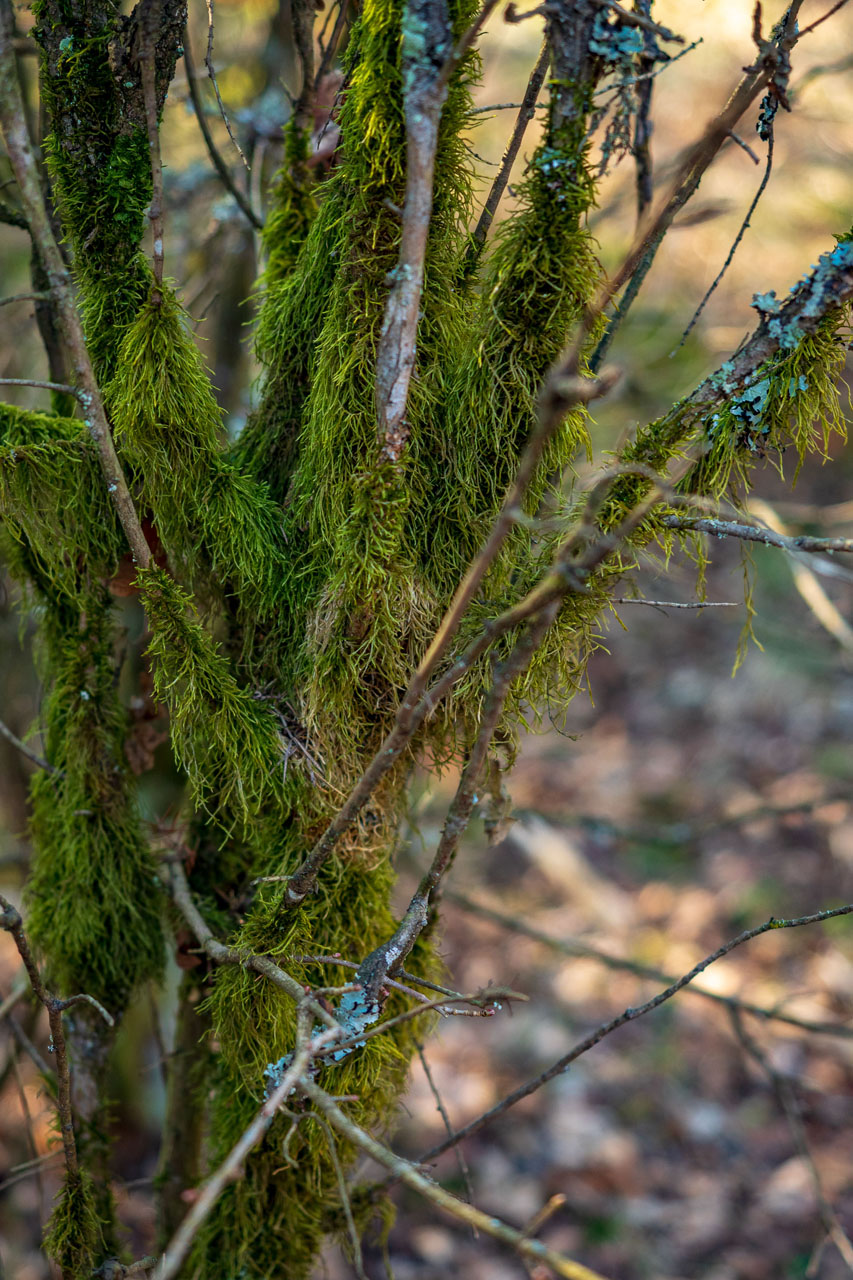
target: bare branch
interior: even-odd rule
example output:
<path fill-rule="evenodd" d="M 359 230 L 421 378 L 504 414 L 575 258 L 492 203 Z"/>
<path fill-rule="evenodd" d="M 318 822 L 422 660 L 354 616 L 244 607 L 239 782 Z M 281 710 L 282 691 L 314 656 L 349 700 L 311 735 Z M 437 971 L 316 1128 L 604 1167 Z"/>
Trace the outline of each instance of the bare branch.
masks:
<path fill-rule="evenodd" d="M 244 215 L 256 230 L 263 230 L 263 220 L 254 209 L 246 195 L 239 187 L 215 144 L 205 113 L 198 86 L 197 74 L 192 56 L 188 28 L 184 32 L 184 61 L 187 84 L 195 115 L 211 161 L 225 188 L 229 192 Z"/>
<path fill-rule="evenodd" d="M 331 1097 L 304 1076 L 299 1085 L 300 1090 L 322 1111 L 331 1125 L 393 1174 L 394 1178 L 403 1182 L 439 1208 L 516 1250 L 522 1257 L 545 1264 L 566 1280 L 604 1280 L 601 1276 L 582 1265 L 557 1253 L 538 1241 L 529 1239 L 524 1231 L 519 1231 L 450 1194 L 411 1164 L 380 1143 L 348 1117 Z"/>
<path fill-rule="evenodd" d="M 237 1174 L 246 1158 L 267 1132 L 279 1109 L 293 1091 L 310 1062 L 313 1053 L 340 1034 L 340 1027 L 335 1027 L 319 1033 L 313 1037 L 306 1035 L 298 1042 L 291 1065 L 217 1170 L 200 1187 L 198 1197 L 165 1250 L 154 1274 L 154 1280 L 170 1280 L 177 1275 L 194 1239 L 225 1187 Z"/>
<path fill-rule="evenodd" d="M 398 463 L 409 437 L 405 417 L 409 388 L 416 357 L 416 340 L 432 201 L 433 179 L 440 115 L 447 93 L 444 52 L 450 41 L 451 28 L 446 0 L 409 0 L 403 27 L 402 52 L 407 149 L 407 179 L 399 255 L 387 301 L 376 359 L 376 405 L 382 457 Z"/>
<path fill-rule="evenodd" d="M 230 139 L 240 156 L 247 171 L 249 170 L 248 162 L 232 130 L 218 86 L 213 63 L 214 17 L 214 0 L 206 0 L 208 15 L 208 36 L 205 63 L 211 81 L 213 85 L 221 117 L 226 127 Z"/>
<path fill-rule="evenodd" d="M 771 930 L 804 926 L 853 913 L 853 903 L 789 920 L 778 920 L 772 917 L 763 924 L 743 932 L 703 959 L 687 973 L 650 1000 L 639 1006 L 626 1009 L 622 1013 L 598 1027 L 555 1063 L 537 1076 L 516 1088 L 493 1107 L 456 1132 L 453 1137 L 438 1144 L 422 1157 L 420 1163 L 431 1160 L 465 1138 L 477 1132 L 524 1098 L 535 1092 L 551 1079 L 561 1074 L 576 1060 L 618 1028 L 652 1011 L 671 998 L 707 968 L 739 946 Z"/>
<path fill-rule="evenodd" d="M 63 1002 L 54 997 L 46 988 L 32 954 L 24 929 L 20 912 L 0 893 L 0 927 L 11 933 L 37 999 L 47 1011 L 56 1063 L 57 1085 L 57 1102 L 65 1162 L 69 1178 L 75 1181 L 79 1180 L 80 1175 L 71 1104 L 70 1069 L 62 1019 Z"/>
<path fill-rule="evenodd" d="M 43 301 L 49 298 L 48 294 L 37 292 L 26 292 L 0 298 L 0 307 L 23 301 Z"/>
<path fill-rule="evenodd" d="M 1 377 L 0 385 L 9 386 L 34 387 L 79 396 L 78 390 L 71 385 L 38 379 L 15 378 Z"/>
<path fill-rule="evenodd" d="M 58 769 L 36 753 L 12 732 L 4 722 L 0 719 L 0 735 L 5 739 L 35 765 L 49 773 L 60 777 L 64 776 L 64 771 Z"/>
<path fill-rule="evenodd" d="M 591 959 L 614 971 L 627 972 L 641 978 L 673 984 L 677 979 L 658 968 L 615 956 L 585 941 L 554 936 L 531 925 L 527 921 L 473 900 L 467 895 L 456 890 L 447 889 L 444 894 L 445 898 L 462 909 L 508 930 L 526 937 L 568 957 L 581 957 Z M 777 1009 L 753 1004 L 738 997 L 723 995 L 692 982 L 685 989 L 686 994 L 696 996 L 728 1008 L 734 1007 L 749 1015 L 767 1022 L 776 1021 L 805 1031 L 853 1040 L 853 1024 L 814 1021 L 786 1014 Z"/>
<path fill-rule="evenodd" d="M 660 522 L 666 527 L 691 532 L 701 532 L 717 538 L 727 537 L 764 544 L 792 552 L 831 554 L 838 552 L 853 553 L 853 539 L 836 537 L 817 537 L 809 535 L 784 535 L 773 530 L 715 518 L 693 517 L 689 515 L 663 515 Z"/>
<path fill-rule="evenodd" d="M 510 174 L 519 152 L 528 125 L 535 115 L 538 96 L 544 82 L 550 61 L 550 53 L 546 42 L 542 47 L 539 57 L 531 74 L 522 102 L 518 104 L 499 104 L 499 106 L 516 106 L 520 107 L 513 131 L 503 156 L 499 170 L 495 177 L 474 231 L 471 238 L 472 242 L 466 255 L 465 274 L 469 274 L 475 267 L 501 199 L 508 183 Z"/>

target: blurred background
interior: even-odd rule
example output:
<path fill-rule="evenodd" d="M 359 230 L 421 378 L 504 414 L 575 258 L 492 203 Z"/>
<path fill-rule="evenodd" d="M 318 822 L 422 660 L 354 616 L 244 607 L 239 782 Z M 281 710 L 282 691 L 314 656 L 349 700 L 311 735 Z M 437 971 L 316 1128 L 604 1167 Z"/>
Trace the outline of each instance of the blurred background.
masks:
<path fill-rule="evenodd" d="M 446 895 L 443 951 L 452 983 L 461 991 L 506 984 L 530 997 L 491 1019 L 445 1018 L 423 1052 L 451 1126 L 460 1126 L 565 1053 L 593 1027 L 665 986 L 578 949 L 677 976 L 744 927 L 853 900 L 853 566 L 758 547 L 752 558 L 757 639 L 732 677 L 746 612 L 740 548 L 717 544 L 706 597 L 735 606 L 700 610 L 619 605 L 589 669 L 589 693 L 526 739 L 510 784 L 515 824 L 490 847 L 481 820 L 473 823 Z M 702 976 L 705 989 L 846 1031 L 834 1036 L 746 1016 L 738 1029 L 725 1005 L 687 992 L 607 1039 L 562 1075 L 463 1145 L 464 1168 L 450 1152 L 434 1168 L 446 1185 L 519 1226 L 535 1222 L 540 1238 L 617 1280 L 769 1280 L 853 1275 L 853 1101 L 853 926 L 846 921 L 771 933 L 737 950 Z M 763 174 L 764 150 L 748 114 L 740 132 L 761 163 L 734 142 L 725 147 L 665 245 L 610 353 L 625 379 L 597 416 L 593 442 L 602 452 L 712 371 L 754 325 L 753 292 L 784 291 L 853 223 L 853 8 L 843 8 L 794 50 L 790 113 L 778 113 L 773 174 L 732 265 L 685 344 L 672 355 L 703 294 L 720 269 Z M 167 201 L 166 270 L 178 280 L 233 436 L 246 420 L 257 378 L 249 340 L 259 243 L 210 166 L 179 66 L 163 121 Z M 247 174 L 223 127 L 209 81 L 199 80 L 210 127 L 230 169 L 258 209 L 281 156 L 280 133 L 297 82 L 285 5 L 269 0 L 216 0 L 214 60 L 222 97 L 252 172 Z M 58 1186 L 61 1162 L 38 1070 L 0 1023 L 0 1269 L 15 1280 L 42 1280 L 52 1274 L 38 1248 L 39 1226 Z M 743 0 L 657 0 L 655 17 L 698 45 L 655 79 L 652 147 L 657 182 L 725 100 L 752 54 L 750 5 Z M 164 992 L 142 992 L 121 1036 L 115 1067 L 116 1196 L 131 1258 L 152 1250 L 152 1185 L 164 1099 L 162 1076 L 178 969 L 172 963 Z M 523 1277 L 523 1263 L 439 1217 L 406 1191 L 387 1248 L 397 1279 Z M 808 458 L 795 489 L 768 462 L 757 471 L 758 515 L 791 530 L 853 535 L 853 459 L 837 438 L 828 463 Z M 40 688 L 32 657 L 33 624 L 0 567 L 0 719 L 37 751 Z M 510 27 L 494 16 L 483 39 L 477 107 L 519 102 L 542 40 L 538 17 Z M 0 888 L 19 902 L 27 865 L 27 759 L 0 737 Z M 433 848 L 456 779 L 417 779 L 400 867 L 402 903 Z M 616 264 L 634 229 L 634 173 L 628 158 L 605 177 L 593 225 L 605 266 Z M 0 307 L 0 377 L 47 377 L 30 302 Z M 427 1073 L 416 1061 L 395 1146 L 416 1158 L 446 1132 Z M 152 823 L 178 802 L 159 723 L 142 710 L 135 742 L 163 766 L 144 780 L 142 802 Z M 486 193 L 516 113 L 498 108 L 472 118 L 471 157 Z M 648 600 L 694 601 L 695 567 L 673 560 L 666 570 L 650 562 L 636 578 Z M 0 222 L 0 272 L 5 296 L 29 288 L 26 233 Z M 0 934 L 0 1002 L 19 979 L 8 935 Z M 190 4 L 193 59 L 203 74 L 207 12 Z M 48 1028 L 21 1005 L 20 1026 L 42 1054 Z M 332 1246 L 318 1271 L 334 1280 L 354 1273 Z M 143 620 L 126 604 L 129 643 L 140 644 Z M 21 389 L 14 402 L 46 408 L 46 392 Z M 517 182 L 538 135 L 531 125 L 513 178 Z M 370 1276 L 385 1274 L 379 1245 L 365 1254 Z M 831 6 L 805 0 L 804 25 Z M 22 52 L 34 104 L 35 58 Z M 777 20 L 784 6 L 767 4 L 764 24 Z M 19 10 L 22 50 L 32 18 Z"/>

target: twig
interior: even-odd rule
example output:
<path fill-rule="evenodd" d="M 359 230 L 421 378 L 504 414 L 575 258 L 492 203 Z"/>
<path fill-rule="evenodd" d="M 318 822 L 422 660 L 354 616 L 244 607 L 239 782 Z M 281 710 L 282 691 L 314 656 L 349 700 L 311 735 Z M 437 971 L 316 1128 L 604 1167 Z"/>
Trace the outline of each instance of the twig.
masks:
<path fill-rule="evenodd" d="M 200 1187 L 198 1196 L 186 1217 L 165 1249 L 154 1276 L 154 1280 L 171 1280 L 178 1272 L 197 1234 L 226 1185 L 236 1177 L 244 1161 L 268 1130 L 279 1109 L 289 1096 L 305 1071 L 314 1052 L 340 1034 L 340 1027 L 333 1027 L 311 1037 L 309 1032 L 297 1043 L 292 1062 L 280 1081 L 219 1167 Z"/>
<path fill-rule="evenodd" d="M 819 18 L 814 21 L 800 32 L 800 37 L 810 33 L 829 18 L 846 4 L 848 0 L 838 0 L 833 6 Z"/>
<path fill-rule="evenodd" d="M 651 600 L 639 597 L 611 597 L 611 603 L 623 605 L 643 605 L 663 609 L 702 610 L 707 608 L 724 607 L 742 607 L 742 602 L 717 602 L 707 601 L 685 602 Z"/>
<path fill-rule="evenodd" d="M 501 0 L 484 0 L 482 8 L 465 31 L 445 61 L 439 76 L 440 83 L 446 86 L 456 71 L 461 65 L 477 38 L 483 26 Z"/>
<path fill-rule="evenodd" d="M 192 56 L 188 28 L 184 30 L 183 41 L 185 70 L 189 92 L 195 115 L 211 161 L 226 190 L 231 194 L 241 211 L 256 230 L 262 230 L 264 223 L 235 181 L 228 167 L 216 146 L 206 118 L 198 87 L 197 76 Z"/>
<path fill-rule="evenodd" d="M 156 73 L 156 42 L 162 15 L 162 0 L 143 0 L 139 12 L 139 65 L 145 112 L 152 183 L 152 194 L 148 214 L 153 240 L 153 273 L 156 287 L 152 292 L 152 301 L 157 304 L 161 303 L 164 262 L 163 235 L 163 176 L 157 112 Z"/>
<path fill-rule="evenodd" d="M 349 5 L 349 0 L 338 0 L 338 12 L 333 30 L 328 43 L 323 49 L 321 45 L 321 58 L 315 80 L 315 88 L 320 85 L 330 70 L 347 20 Z"/>
<path fill-rule="evenodd" d="M 80 397 L 77 389 L 71 385 L 44 380 L 1 377 L 0 385 L 9 386 L 20 386 L 33 387 L 66 393 Z"/>
<path fill-rule="evenodd" d="M 442 1098 L 432 1074 L 422 1043 L 416 1041 L 416 1048 L 427 1083 L 448 1136 L 453 1135 L 453 1127 Z M 464 1183 L 469 1203 L 473 1201 L 473 1189 L 470 1176 L 470 1171 L 461 1146 L 457 1145 L 455 1149 L 456 1160 Z"/>
<path fill-rule="evenodd" d="M 593 3 L 609 9 L 618 15 L 622 24 L 639 28 L 668 42 L 684 44 L 684 38 L 671 30 L 655 22 L 646 13 L 627 10 L 615 0 L 593 0 Z"/>
<path fill-rule="evenodd" d="M 538 1241 L 526 1238 L 525 1234 L 455 1197 L 423 1174 L 410 1162 L 396 1155 L 348 1117 L 332 1098 L 307 1077 L 303 1077 L 299 1085 L 300 1090 L 322 1111 L 331 1125 L 407 1185 L 437 1206 L 460 1220 L 477 1228 L 485 1234 L 510 1246 L 522 1256 L 545 1264 L 566 1280 L 604 1280 L 601 1276 L 584 1266 L 557 1253 Z"/>
<path fill-rule="evenodd" d="M 763 1050 L 747 1031 L 738 1010 L 733 1007 L 730 1011 L 730 1020 L 737 1039 L 747 1054 L 752 1057 L 766 1075 L 775 1093 L 781 1109 L 786 1119 L 796 1147 L 810 1173 L 822 1226 L 828 1239 L 834 1244 L 845 1263 L 849 1272 L 853 1273 L 853 1245 L 843 1228 L 836 1212 L 826 1196 L 820 1174 L 811 1151 L 805 1129 L 801 1107 L 790 1079 L 775 1069 Z M 812 1276 L 817 1273 L 811 1269 L 806 1273 Z"/>
<path fill-rule="evenodd" d="M 48 300 L 49 296 L 48 294 L 37 292 L 26 292 L 0 298 L 0 307 L 23 301 L 39 301 Z"/>
<path fill-rule="evenodd" d="M 791 552 L 832 554 L 838 552 L 853 553 L 853 539 L 835 537 L 825 538 L 808 535 L 789 536 L 767 529 L 726 520 L 667 514 L 661 517 L 661 523 L 667 527 L 692 532 L 702 532 L 718 538 L 729 537 L 776 547 Z"/>
<path fill-rule="evenodd" d="M 759 186 L 753 198 L 722 266 L 697 307 L 676 348 L 670 353 L 671 357 L 679 351 L 699 319 L 706 305 L 724 277 L 747 230 L 750 226 L 751 219 L 771 177 L 774 149 L 774 138 L 771 130 L 768 138 L 765 170 Z"/>
<path fill-rule="evenodd" d="M 62 1018 L 62 1009 L 67 1006 L 49 992 L 43 982 L 25 934 L 20 912 L 0 893 L 0 928 L 9 931 L 12 935 L 36 997 L 47 1011 L 54 1054 L 56 1058 L 57 1098 L 60 1131 L 68 1177 L 76 1183 L 80 1176 L 71 1103 L 70 1071 Z"/>
<path fill-rule="evenodd" d="M 796 14 L 801 6 L 799 0 L 790 7 L 786 24 L 778 39 L 765 42 L 760 48 L 754 64 L 749 67 L 722 112 L 709 124 L 700 140 L 689 148 L 670 190 L 656 214 L 650 212 L 639 229 L 634 244 L 619 270 L 604 287 L 599 303 L 590 309 L 590 318 L 595 319 L 624 287 L 625 292 L 590 360 L 590 367 L 594 372 L 600 367 L 615 335 L 652 264 L 657 251 L 674 218 L 697 190 L 703 175 L 746 110 L 766 88 L 776 70 L 780 57 L 786 54 L 798 39 L 795 30 Z M 591 329 L 588 322 L 584 327 L 584 338 Z"/>
<path fill-rule="evenodd" d="M 314 1120 L 322 1129 L 326 1137 L 332 1162 L 335 1172 L 341 1204 L 345 1219 L 352 1252 L 353 1269 L 358 1280 L 370 1280 L 365 1273 L 361 1241 L 353 1216 L 351 1202 L 343 1168 L 341 1164 L 333 1131 L 321 1115 L 314 1112 L 305 1114 L 302 1118 L 306 1120 Z"/>
<path fill-rule="evenodd" d="M 474 900 L 459 891 L 447 889 L 445 895 L 446 899 L 464 910 L 506 929 L 524 936 L 568 957 L 591 959 L 614 971 L 627 972 L 641 978 L 673 984 L 677 979 L 662 970 L 620 957 L 615 957 L 595 946 L 579 940 L 555 937 L 518 918 Z M 778 1022 L 812 1033 L 823 1034 L 853 1040 L 853 1026 L 847 1024 L 812 1021 L 754 1004 L 734 996 L 724 995 L 692 982 L 685 988 L 686 994 L 697 996 L 728 1008 L 734 1007 L 758 1019 Z"/>
<path fill-rule="evenodd" d="M 322 1004 L 306 995 L 305 987 L 268 957 L 230 947 L 217 940 L 193 901 L 189 885 L 182 864 L 171 863 L 166 866 L 167 885 L 175 903 L 206 954 L 216 963 L 234 965 L 254 970 L 275 984 L 300 1006 L 306 1004 L 313 1015 L 325 1023 L 326 1027 L 340 1033 L 340 1026 Z"/>
<path fill-rule="evenodd" d="M 463 270 L 466 277 L 475 267 L 500 201 L 506 188 L 511 171 L 519 152 L 528 125 L 535 115 L 537 100 L 546 76 L 550 60 L 550 50 L 545 42 L 530 77 L 521 104 L 498 104 L 502 106 L 516 106 L 520 107 L 513 131 L 503 156 L 499 170 L 495 177 L 471 239 Z"/>
<path fill-rule="evenodd" d="M 409 17 L 403 28 L 402 51 L 407 152 L 406 189 L 399 254 L 387 300 L 376 358 L 376 406 L 382 458 L 398 463 L 410 434 L 405 418 L 410 383 L 415 364 L 417 332 L 432 202 L 434 169 L 441 110 L 445 100 L 450 72 L 444 75 L 451 58 L 437 69 L 432 60 L 433 51 L 449 44 L 451 29 L 446 0 L 409 0 Z M 492 8 L 498 0 L 487 0 Z"/>
<path fill-rule="evenodd" d="M 687 973 L 654 997 L 640 1006 L 630 1008 L 598 1027 L 556 1062 L 534 1078 L 517 1087 L 493 1107 L 456 1132 L 452 1137 L 435 1146 L 422 1157 L 419 1164 L 433 1159 L 460 1141 L 474 1134 L 523 1099 L 535 1092 L 554 1077 L 561 1074 L 576 1060 L 618 1028 L 652 1011 L 668 1000 L 712 964 L 739 946 L 771 930 L 804 926 L 853 913 L 853 903 L 789 920 L 778 920 L 772 917 L 763 924 L 743 932 L 703 959 Z"/>
<path fill-rule="evenodd" d="M 208 36 L 205 63 L 208 73 L 213 85 L 220 113 L 227 130 L 230 140 L 238 152 L 248 173 L 249 166 L 245 156 L 232 130 L 220 93 L 213 64 L 214 18 L 214 0 L 207 0 L 208 22 Z"/>
<path fill-rule="evenodd" d="M 35 765 L 49 773 L 60 777 L 64 776 L 64 771 L 58 769 L 29 748 L 26 744 L 13 733 L 4 722 L 0 719 L 0 735 L 4 738 Z"/>
<path fill-rule="evenodd" d="M 60 326 L 76 376 L 78 397 L 83 406 L 87 426 L 95 444 L 107 488 L 137 565 L 146 569 L 153 559 L 115 450 L 100 391 L 91 366 L 69 276 L 50 223 L 26 126 L 12 43 L 13 27 L 9 0 L 0 2 L 0 125 L 31 236 L 45 269 Z"/>

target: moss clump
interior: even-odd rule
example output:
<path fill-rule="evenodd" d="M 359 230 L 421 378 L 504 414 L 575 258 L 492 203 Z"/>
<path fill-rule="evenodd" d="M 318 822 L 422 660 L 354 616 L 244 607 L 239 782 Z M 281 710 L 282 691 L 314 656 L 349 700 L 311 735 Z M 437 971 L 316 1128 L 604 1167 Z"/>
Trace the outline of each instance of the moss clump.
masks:
<path fill-rule="evenodd" d="M 96 1208 L 95 1195 L 91 1179 L 82 1169 L 76 1176 L 67 1175 L 63 1187 L 58 1196 L 44 1237 L 45 1252 L 57 1263 L 65 1280 L 87 1280 L 102 1261 L 106 1252 L 101 1223 Z"/>
<path fill-rule="evenodd" d="M 50 129 L 43 146 L 64 231 L 73 249 L 75 274 L 80 286 L 88 349 L 98 378 L 103 381 L 113 374 L 120 335 L 146 297 L 150 271 L 139 249 L 152 192 L 151 164 L 139 71 L 128 72 L 125 39 L 132 39 L 133 19 L 123 19 L 115 0 L 96 0 L 81 6 L 73 0 L 36 0 L 34 35 L 42 51 L 41 94 Z M 181 38 L 180 15 L 175 13 L 164 20 L 158 34 L 156 52 L 157 106 L 160 111 L 173 73 Z"/>
<path fill-rule="evenodd" d="M 204 806 L 214 803 L 222 821 L 227 821 L 229 814 L 247 821 L 273 805 L 278 811 L 284 802 L 282 785 L 283 743 L 275 719 L 268 707 L 239 686 L 226 658 L 195 616 L 189 595 L 163 570 L 154 564 L 138 573 L 136 582 L 152 630 L 149 653 L 152 657 L 156 695 L 170 709 L 172 745 L 176 759 L 187 771 L 194 800 Z"/>
<path fill-rule="evenodd" d="M 174 572 L 209 596 L 231 596 L 231 606 L 246 634 L 247 649 L 255 649 L 256 629 L 267 625 L 282 605 L 281 581 L 288 565 L 281 530 L 281 519 L 265 488 L 242 473 L 225 457 L 220 413 L 199 353 L 186 329 L 184 314 L 170 289 L 162 289 L 157 301 L 146 300 L 129 324 L 120 343 L 116 375 L 104 390 L 120 453 L 137 475 L 144 504 L 150 511 Z"/>

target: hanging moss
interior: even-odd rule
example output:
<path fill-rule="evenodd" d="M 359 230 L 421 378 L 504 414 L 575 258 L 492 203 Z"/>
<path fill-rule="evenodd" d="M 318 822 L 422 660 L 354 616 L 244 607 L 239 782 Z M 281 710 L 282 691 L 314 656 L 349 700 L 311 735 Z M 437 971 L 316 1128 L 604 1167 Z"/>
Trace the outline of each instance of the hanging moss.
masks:
<path fill-rule="evenodd" d="M 83 1169 L 76 1177 L 66 1176 L 63 1187 L 56 1201 L 44 1238 L 44 1250 L 58 1265 L 64 1280 L 89 1280 L 95 1268 L 103 1261 L 105 1250 L 101 1224 L 97 1213 L 92 1182 L 87 1173 Z"/>
<path fill-rule="evenodd" d="M 36 19 L 34 35 L 42 51 L 41 94 L 50 129 L 43 145 L 64 230 L 73 248 L 75 274 L 80 286 L 88 349 L 99 380 L 112 376 L 120 337 L 147 295 L 149 269 L 139 250 L 152 191 L 151 165 L 140 76 L 134 59 L 130 57 L 138 14 L 126 20 L 114 0 L 92 0 L 82 6 L 74 0 L 38 0 L 33 6 Z M 158 30 L 156 45 L 156 85 L 158 114 L 162 107 L 180 47 L 182 27 L 179 14 L 169 10 Z"/>
<path fill-rule="evenodd" d="M 138 476 L 141 492 L 174 571 L 205 594 L 234 595 L 233 607 L 253 641 L 256 627 L 266 625 L 282 604 L 281 582 L 287 567 L 280 517 L 265 488 L 239 472 L 225 455 L 220 414 L 202 360 L 186 328 L 184 314 L 170 289 L 161 289 L 156 300 L 146 300 L 126 330 L 119 348 L 117 374 L 105 389 L 105 401 L 113 423 L 119 452 Z"/>

